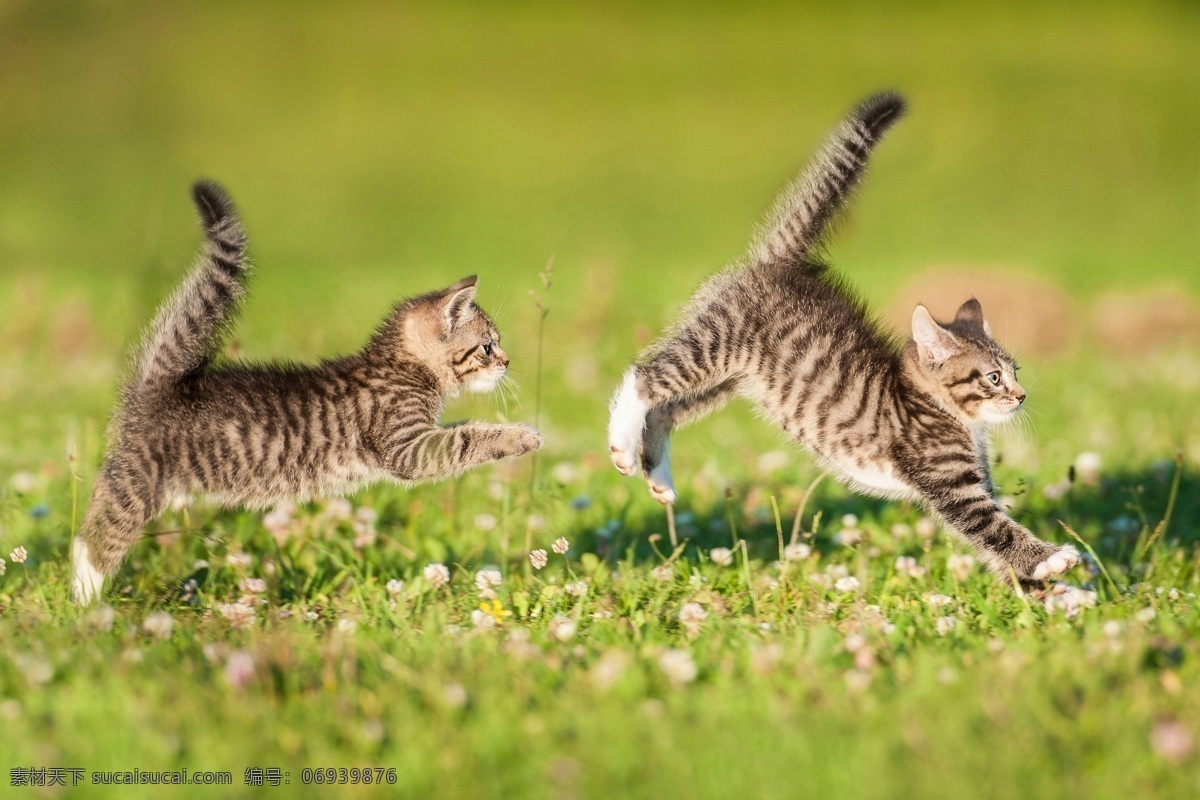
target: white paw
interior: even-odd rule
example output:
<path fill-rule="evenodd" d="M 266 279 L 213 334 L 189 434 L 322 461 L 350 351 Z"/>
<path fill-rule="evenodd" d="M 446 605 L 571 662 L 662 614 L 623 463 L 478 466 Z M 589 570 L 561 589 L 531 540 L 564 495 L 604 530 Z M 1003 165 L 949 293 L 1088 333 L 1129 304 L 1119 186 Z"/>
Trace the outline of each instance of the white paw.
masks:
<path fill-rule="evenodd" d="M 669 460 L 664 457 L 660 464 L 653 468 L 648 476 L 648 483 L 650 492 L 653 498 L 663 505 L 673 504 L 677 498 L 670 472 Z"/>
<path fill-rule="evenodd" d="M 1034 580 L 1044 580 L 1054 576 L 1064 574 L 1076 565 L 1079 561 L 1079 552 L 1073 545 L 1065 545 L 1035 567 L 1032 574 Z"/>
<path fill-rule="evenodd" d="M 608 434 L 611 460 L 618 471 L 624 475 L 631 475 L 636 471 L 638 447 L 643 432 L 648 405 L 638 396 L 636 388 L 636 370 L 632 368 L 627 372 L 623 381 L 612 400 Z"/>
<path fill-rule="evenodd" d="M 636 457 L 630 450 L 620 448 L 616 445 L 610 445 L 610 457 L 615 467 L 620 474 L 627 476 L 634 474 L 636 464 Z"/>
<path fill-rule="evenodd" d="M 72 545 L 73 576 L 72 583 L 72 598 L 75 603 L 82 606 L 88 606 L 100 591 L 104 580 L 104 574 L 95 568 L 91 562 L 87 545 L 80 536 L 76 536 Z"/>

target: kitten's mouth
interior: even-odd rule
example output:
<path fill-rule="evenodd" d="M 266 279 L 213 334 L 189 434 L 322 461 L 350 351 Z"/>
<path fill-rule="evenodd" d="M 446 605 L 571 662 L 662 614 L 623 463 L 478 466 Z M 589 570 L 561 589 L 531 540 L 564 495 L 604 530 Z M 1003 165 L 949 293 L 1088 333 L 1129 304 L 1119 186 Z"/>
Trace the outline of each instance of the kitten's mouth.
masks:
<path fill-rule="evenodd" d="M 489 372 L 475 376 L 467 384 L 467 389 L 472 392 L 479 393 L 487 393 L 496 389 L 506 373 L 507 369 L 503 368 L 497 372 Z"/>

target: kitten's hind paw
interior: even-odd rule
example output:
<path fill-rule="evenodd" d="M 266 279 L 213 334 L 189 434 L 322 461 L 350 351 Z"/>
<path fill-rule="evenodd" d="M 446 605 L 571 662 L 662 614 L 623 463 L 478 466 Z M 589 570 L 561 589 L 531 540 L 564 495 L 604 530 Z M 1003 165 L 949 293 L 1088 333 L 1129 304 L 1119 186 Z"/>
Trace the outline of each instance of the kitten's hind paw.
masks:
<path fill-rule="evenodd" d="M 660 503 L 665 505 L 673 504 L 676 499 L 676 494 L 668 465 L 665 461 L 652 469 L 647 477 L 648 484 L 651 496 Z"/>
<path fill-rule="evenodd" d="M 1043 561 L 1037 564 L 1032 571 L 1031 576 L 1034 580 L 1045 580 L 1067 572 L 1079 563 L 1080 558 L 1078 550 L 1073 545 L 1063 545 Z"/>
<path fill-rule="evenodd" d="M 619 473 L 626 476 L 633 475 L 636 470 L 636 459 L 633 453 L 629 449 L 622 448 L 613 443 L 610 447 L 610 456 L 613 464 Z"/>

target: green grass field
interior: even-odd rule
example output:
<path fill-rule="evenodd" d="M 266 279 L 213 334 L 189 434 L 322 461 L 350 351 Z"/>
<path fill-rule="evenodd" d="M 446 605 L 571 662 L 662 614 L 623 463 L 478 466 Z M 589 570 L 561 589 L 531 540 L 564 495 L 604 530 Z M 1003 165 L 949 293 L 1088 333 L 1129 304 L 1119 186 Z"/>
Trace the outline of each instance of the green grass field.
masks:
<path fill-rule="evenodd" d="M 1200 12 L 1190 3 L 895 8 L 654 5 L 120 4 L 11 2 L 0 6 L 0 602 L 0 796 L 706 797 L 1195 797 L 1200 795 L 1200 497 L 1200 322 Z M 912 112 L 889 139 L 829 255 L 876 309 L 912 309 L 924 274 L 984 275 L 1001 285 L 1032 281 L 991 319 L 1018 349 L 1030 402 L 1025 424 L 998 437 L 996 477 L 1017 518 L 1044 538 L 1071 542 L 1068 525 L 1095 553 L 1069 580 L 1095 594 L 1019 597 L 961 557 L 967 550 L 940 531 L 931 539 L 919 508 L 855 497 L 829 478 L 815 485 L 794 542 L 792 522 L 819 469 L 745 407 L 732 407 L 676 437 L 677 552 L 662 507 L 607 465 L 606 400 L 622 369 L 710 273 L 739 255 L 768 201 L 856 98 L 892 86 L 909 96 Z M 260 514 L 189 505 L 166 514 L 96 606 L 82 613 L 68 603 L 68 543 L 86 505 L 123 366 L 138 332 L 183 273 L 198 242 L 186 186 L 202 174 L 226 183 L 247 217 L 257 276 L 233 345 L 244 358 L 309 360 L 356 349 L 393 301 L 476 272 L 513 360 L 519 395 L 455 400 L 448 417 L 537 421 L 548 442 L 540 455 L 413 490 L 374 485 L 351 499 Z M 85 786 L 99 770 L 228 770 L 233 788 Z M 80 788 L 18 788 L 14 768 L 83 768 Z M 258 790 L 245 784 L 247 768 L 279 768 L 288 786 Z M 396 786 L 349 784 L 366 767 L 390 770 Z M 530 565 L 529 548 L 550 550 L 544 570 Z"/>

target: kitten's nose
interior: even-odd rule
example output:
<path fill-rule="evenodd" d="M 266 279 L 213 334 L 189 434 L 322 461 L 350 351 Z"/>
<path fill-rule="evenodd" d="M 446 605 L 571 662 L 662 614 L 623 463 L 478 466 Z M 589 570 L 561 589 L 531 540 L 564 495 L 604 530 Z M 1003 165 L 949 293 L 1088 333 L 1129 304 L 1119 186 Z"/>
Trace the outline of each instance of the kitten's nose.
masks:
<path fill-rule="evenodd" d="M 1018 404 L 1022 404 L 1026 398 L 1026 393 L 1022 392 L 1020 394 L 1016 395 L 1016 399 Z"/>

